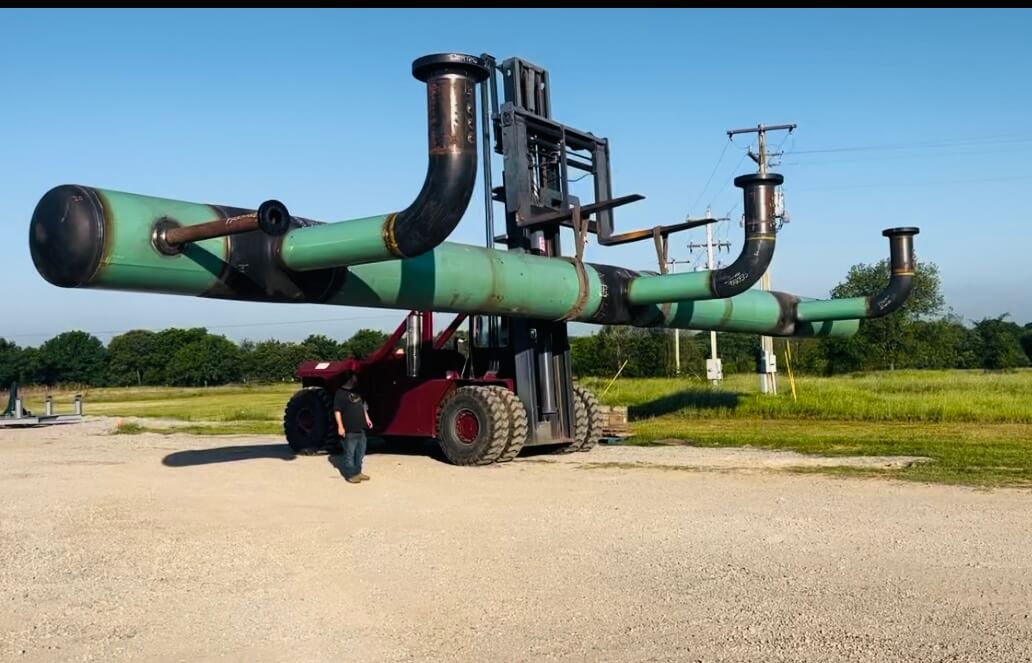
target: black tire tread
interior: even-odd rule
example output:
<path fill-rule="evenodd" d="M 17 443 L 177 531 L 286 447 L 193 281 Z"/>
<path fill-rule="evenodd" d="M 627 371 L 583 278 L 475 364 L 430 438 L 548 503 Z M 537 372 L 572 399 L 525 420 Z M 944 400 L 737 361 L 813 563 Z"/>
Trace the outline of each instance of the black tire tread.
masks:
<path fill-rule="evenodd" d="M 585 405 L 586 415 L 586 429 L 583 441 L 577 449 L 579 451 L 589 451 L 597 445 L 602 436 L 604 425 L 603 417 L 600 405 L 594 394 L 583 386 L 574 385 L 575 396 L 579 397 Z"/>
<path fill-rule="evenodd" d="M 317 453 L 326 447 L 331 447 L 337 443 L 337 435 L 332 421 L 333 403 L 331 395 L 322 386 L 307 386 L 297 391 L 288 401 L 285 407 L 283 420 L 284 434 L 291 449 L 296 453 L 302 455 L 309 455 Z M 326 429 L 321 441 L 315 445 L 308 444 L 311 440 L 301 438 L 293 426 L 299 409 L 307 399 L 317 398 L 321 403 L 327 416 Z"/>
<path fill-rule="evenodd" d="M 579 451 L 587 436 L 587 425 L 588 421 L 586 405 L 581 395 L 575 387 L 574 392 L 573 406 L 574 414 L 574 441 L 559 447 L 555 452 L 559 454 L 567 454 Z"/>
<path fill-rule="evenodd" d="M 489 388 L 496 392 L 503 401 L 509 413 L 510 436 L 505 447 L 497 460 L 498 463 L 510 462 L 516 458 L 525 444 L 529 430 L 526 411 L 520 399 L 515 393 L 504 387 L 498 385 L 494 385 Z"/>
<path fill-rule="evenodd" d="M 496 462 L 509 441 L 509 411 L 498 394 L 488 387 L 476 386 L 464 386 L 453 390 L 440 404 L 437 415 L 438 433 L 440 437 L 445 427 L 442 423 L 442 418 L 455 399 L 471 399 L 479 403 L 487 412 L 491 420 L 492 437 L 479 455 L 469 456 L 456 454 L 451 446 L 444 439 L 440 440 L 440 446 L 447 459 L 455 465 L 488 465 Z"/>

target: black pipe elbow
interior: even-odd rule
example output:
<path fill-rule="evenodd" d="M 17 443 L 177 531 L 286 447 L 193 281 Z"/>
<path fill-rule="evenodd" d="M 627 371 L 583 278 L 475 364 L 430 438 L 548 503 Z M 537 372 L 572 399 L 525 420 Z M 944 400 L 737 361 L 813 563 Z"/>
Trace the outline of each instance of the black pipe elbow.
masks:
<path fill-rule="evenodd" d="M 872 318 L 884 316 L 897 310 L 905 303 L 912 290 L 916 264 L 913 252 L 913 236 L 919 233 L 919 229 L 915 227 L 885 229 L 882 234 L 890 239 L 890 283 L 878 294 L 867 298 L 867 317 Z"/>
<path fill-rule="evenodd" d="M 753 286 L 768 268 L 774 252 L 775 244 L 774 208 L 775 187 L 783 183 L 784 177 L 778 174 L 763 174 L 755 173 L 735 177 L 734 184 L 743 189 L 745 226 L 745 239 L 742 251 L 731 265 L 711 273 L 711 289 L 715 298 L 727 298 L 740 294 Z"/>
<path fill-rule="evenodd" d="M 476 84 L 486 79 L 489 71 L 480 58 L 462 54 L 450 53 L 425 56 L 414 61 L 412 68 L 413 76 L 427 84 L 429 163 L 423 187 L 411 205 L 402 211 L 389 216 L 384 229 L 384 238 L 388 250 L 397 257 L 414 257 L 433 249 L 447 238 L 457 225 L 468 207 L 476 181 L 478 155 L 476 129 Z"/>

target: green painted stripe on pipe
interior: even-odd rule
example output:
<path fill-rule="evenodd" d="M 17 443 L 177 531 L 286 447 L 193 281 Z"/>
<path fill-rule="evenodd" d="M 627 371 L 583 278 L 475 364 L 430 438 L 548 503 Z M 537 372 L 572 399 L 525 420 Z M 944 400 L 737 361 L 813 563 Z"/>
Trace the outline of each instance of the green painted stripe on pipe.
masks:
<path fill-rule="evenodd" d="M 674 328 L 759 333 L 774 333 L 783 319 L 781 303 L 771 293 L 759 290 L 749 290 L 737 296 L 721 300 L 680 301 L 673 304 L 669 316 L 661 325 Z"/>
<path fill-rule="evenodd" d="M 846 338 L 853 336 L 859 331 L 860 319 L 839 320 L 818 322 L 798 322 L 795 326 L 793 337 L 813 337 Z"/>
<path fill-rule="evenodd" d="M 94 287 L 190 295 L 202 294 L 215 284 L 222 270 L 226 256 L 226 243 L 224 237 L 206 240 L 189 245 L 181 254 L 168 256 L 157 251 L 150 240 L 153 227 L 162 218 L 172 219 L 182 225 L 191 225 L 219 218 L 219 214 L 209 205 L 96 189 L 104 207 L 105 216 L 104 239 L 105 247 L 99 270 L 90 285 Z"/>
<path fill-rule="evenodd" d="M 380 215 L 346 221 L 309 226 L 291 230 L 283 239 L 280 255 L 284 266 L 296 271 L 306 271 L 395 259 L 384 242 L 384 225 L 389 215 Z"/>
<path fill-rule="evenodd" d="M 676 301 L 699 300 L 710 299 L 714 297 L 711 285 L 712 271 L 700 271 L 697 272 L 648 276 L 641 276 L 632 280 L 628 287 L 628 301 L 634 305 L 644 305 L 657 304 Z"/>
<path fill-rule="evenodd" d="M 868 299 L 864 297 L 854 297 L 850 298 L 823 300 L 803 301 L 799 303 L 797 316 L 800 321 L 827 321 L 863 318 L 868 317 Z"/>

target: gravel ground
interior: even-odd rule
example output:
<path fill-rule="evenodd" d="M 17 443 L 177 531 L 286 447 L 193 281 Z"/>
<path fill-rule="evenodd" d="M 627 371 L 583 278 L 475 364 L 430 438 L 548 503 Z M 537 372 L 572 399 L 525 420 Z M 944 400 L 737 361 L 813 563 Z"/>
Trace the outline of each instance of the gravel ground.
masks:
<path fill-rule="evenodd" d="M 791 474 L 779 469 L 815 460 L 790 454 L 706 449 L 605 447 L 572 456 L 534 455 L 500 467 L 456 469 L 420 451 L 372 453 L 367 457 L 368 484 L 347 485 L 326 456 L 293 458 L 277 438 L 108 435 L 113 421 L 93 418 L 81 425 L 0 432 L 0 661 L 208 661 L 822 661 L 1032 661 L 1032 491 L 994 491 Z"/>

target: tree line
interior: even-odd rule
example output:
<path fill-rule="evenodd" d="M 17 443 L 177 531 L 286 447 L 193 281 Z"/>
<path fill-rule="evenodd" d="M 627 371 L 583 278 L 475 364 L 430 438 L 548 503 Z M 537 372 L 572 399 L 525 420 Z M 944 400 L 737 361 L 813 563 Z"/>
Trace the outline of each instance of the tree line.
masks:
<path fill-rule="evenodd" d="M 231 383 L 292 381 L 298 364 L 308 360 L 336 360 L 351 357 L 362 358 L 382 346 L 389 336 L 379 330 L 361 329 L 342 343 L 322 335 L 311 335 L 300 343 L 275 340 L 233 342 L 224 336 L 212 334 L 204 328 L 173 329 L 159 331 L 135 330 L 113 337 L 106 347 L 97 337 L 82 331 L 70 331 L 55 336 L 38 347 L 22 348 L 0 337 L 0 390 L 16 380 L 19 384 L 111 386 L 153 385 L 166 386 L 211 386 Z"/>
<path fill-rule="evenodd" d="M 301 361 L 363 358 L 383 344 L 389 336 L 379 330 L 361 329 L 343 343 L 322 335 L 311 335 L 300 343 L 275 340 L 235 342 L 201 328 L 154 331 L 136 330 L 113 337 L 107 347 L 96 337 L 82 331 L 65 332 L 36 347 L 22 348 L 0 337 L 0 390 L 15 380 L 22 384 L 210 386 L 230 383 L 291 381 Z M 1004 315 L 986 318 L 968 325 L 947 310 L 940 288 L 939 269 L 934 263 L 919 263 L 911 296 L 901 310 L 884 318 L 862 321 L 859 333 L 848 339 L 774 339 L 779 366 L 783 366 L 789 342 L 794 373 L 827 375 L 861 371 L 901 369 L 972 369 L 1003 370 L 1032 364 L 1032 323 L 1021 326 Z M 574 372 L 580 376 L 612 376 L 623 366 L 624 377 L 671 376 L 676 374 L 672 330 L 604 326 L 598 333 L 570 339 Z M 760 349 L 758 335 L 718 333 L 718 347 L 724 373 L 755 372 Z M 877 292 L 889 279 L 888 261 L 853 267 L 831 294 L 835 297 L 854 297 Z M 705 358 L 709 356 L 709 333 L 679 332 L 682 374 L 705 376 Z"/>

